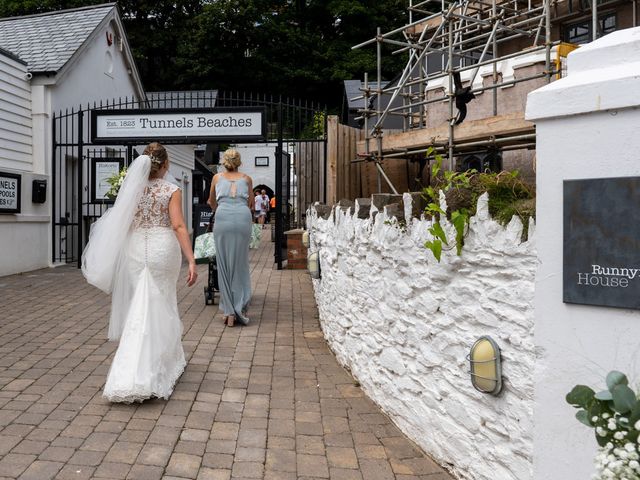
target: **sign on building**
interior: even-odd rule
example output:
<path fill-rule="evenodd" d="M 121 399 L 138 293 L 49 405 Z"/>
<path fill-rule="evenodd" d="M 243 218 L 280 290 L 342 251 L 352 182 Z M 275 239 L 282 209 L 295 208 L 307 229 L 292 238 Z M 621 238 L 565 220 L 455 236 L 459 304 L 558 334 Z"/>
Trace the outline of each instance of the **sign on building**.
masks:
<path fill-rule="evenodd" d="M 564 181 L 563 302 L 570 303 L 640 309 L 640 177 L 625 177 Z"/>
<path fill-rule="evenodd" d="M 124 165 L 124 158 L 91 158 L 91 199 L 92 203 L 101 202 L 109 203 L 114 201 L 114 198 L 109 197 L 108 192 L 113 188 L 109 181 L 112 177 L 117 176 Z"/>
<path fill-rule="evenodd" d="M 92 110 L 91 115 L 91 137 L 93 143 L 128 143 L 158 141 L 206 142 L 211 141 L 260 141 L 266 137 L 266 123 L 264 118 L 265 108 L 215 108 L 213 109 L 182 109 L 160 110 L 156 109 L 120 110 Z"/>
<path fill-rule="evenodd" d="M 18 174 L 0 172 L 0 214 L 13 214 L 21 212 L 21 176 Z"/>

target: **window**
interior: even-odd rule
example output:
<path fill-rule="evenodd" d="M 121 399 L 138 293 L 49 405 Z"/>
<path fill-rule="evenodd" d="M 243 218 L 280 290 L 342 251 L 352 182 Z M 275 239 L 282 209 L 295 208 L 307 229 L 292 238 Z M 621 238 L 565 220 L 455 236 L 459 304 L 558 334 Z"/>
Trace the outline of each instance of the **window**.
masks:
<path fill-rule="evenodd" d="M 592 41 L 592 23 L 591 19 L 586 19 L 581 22 L 565 26 L 563 33 L 563 40 L 570 43 L 579 44 L 587 43 Z M 600 17 L 598 23 L 598 35 L 603 36 L 616 30 L 616 17 L 614 12 Z"/>

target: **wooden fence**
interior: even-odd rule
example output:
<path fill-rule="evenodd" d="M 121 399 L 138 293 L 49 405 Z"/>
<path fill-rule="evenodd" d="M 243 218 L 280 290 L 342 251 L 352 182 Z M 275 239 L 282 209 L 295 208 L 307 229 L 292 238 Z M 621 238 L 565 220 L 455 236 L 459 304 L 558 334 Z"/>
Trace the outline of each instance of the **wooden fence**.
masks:
<path fill-rule="evenodd" d="M 378 172 L 373 162 L 365 162 L 357 157 L 357 142 L 365 139 L 364 130 L 351 127 L 340 124 L 337 116 L 329 116 L 327 122 L 327 204 L 332 205 L 343 199 L 353 200 L 368 197 L 374 193 L 391 193 L 392 191 L 383 179 L 378 183 Z M 410 179 L 414 179 L 416 166 L 405 159 L 390 159 L 382 161 L 382 167 L 399 193 L 409 191 Z"/>

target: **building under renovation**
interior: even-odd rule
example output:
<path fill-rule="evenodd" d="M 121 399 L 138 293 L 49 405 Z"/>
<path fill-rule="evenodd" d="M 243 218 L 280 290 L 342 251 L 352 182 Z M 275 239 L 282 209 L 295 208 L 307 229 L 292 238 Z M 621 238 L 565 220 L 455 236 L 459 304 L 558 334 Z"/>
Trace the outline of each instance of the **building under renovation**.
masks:
<path fill-rule="evenodd" d="M 445 157 L 445 167 L 462 170 L 471 168 L 482 170 L 519 169 L 524 179 L 535 179 L 535 126 L 523 118 L 528 92 L 563 76 L 568 54 L 580 45 L 617 30 L 637 25 L 637 0 L 503 0 L 413 1 L 408 8 L 408 23 L 390 32 L 377 32 L 376 36 L 353 48 L 377 48 L 378 70 L 375 81 L 365 76 L 360 95 L 356 99 L 362 106 L 359 111 L 365 138 L 357 143 L 357 158 L 353 161 L 369 164 L 369 172 L 375 166 L 379 191 L 389 192 L 416 189 L 428 173 L 429 152 L 434 151 Z M 395 47 L 393 54 L 409 55 L 406 65 L 393 82 L 379 84 L 384 43 Z M 383 129 L 385 119 L 391 115 L 402 119 L 402 129 L 391 131 Z"/>

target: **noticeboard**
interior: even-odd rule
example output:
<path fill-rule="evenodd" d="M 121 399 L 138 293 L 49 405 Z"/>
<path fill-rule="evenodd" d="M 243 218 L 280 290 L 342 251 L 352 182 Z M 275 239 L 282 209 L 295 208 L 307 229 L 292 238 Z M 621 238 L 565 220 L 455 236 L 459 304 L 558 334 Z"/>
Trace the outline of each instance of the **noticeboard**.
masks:
<path fill-rule="evenodd" d="M 208 226 L 212 216 L 212 212 L 211 208 L 207 205 L 202 205 L 194 205 L 194 216 L 195 222 L 193 226 L 194 233 L 193 237 L 194 241 L 197 236 L 201 235 L 206 232 Z"/>
<path fill-rule="evenodd" d="M 640 309 L 640 177 L 623 177 L 564 181 L 563 240 L 563 302 L 568 303 Z"/>
<path fill-rule="evenodd" d="M 124 165 L 124 158 L 114 158 L 100 157 L 91 159 L 91 203 L 113 203 L 115 199 L 108 196 L 107 194 L 111 189 L 111 185 L 108 181 L 109 178 L 119 174 Z"/>

